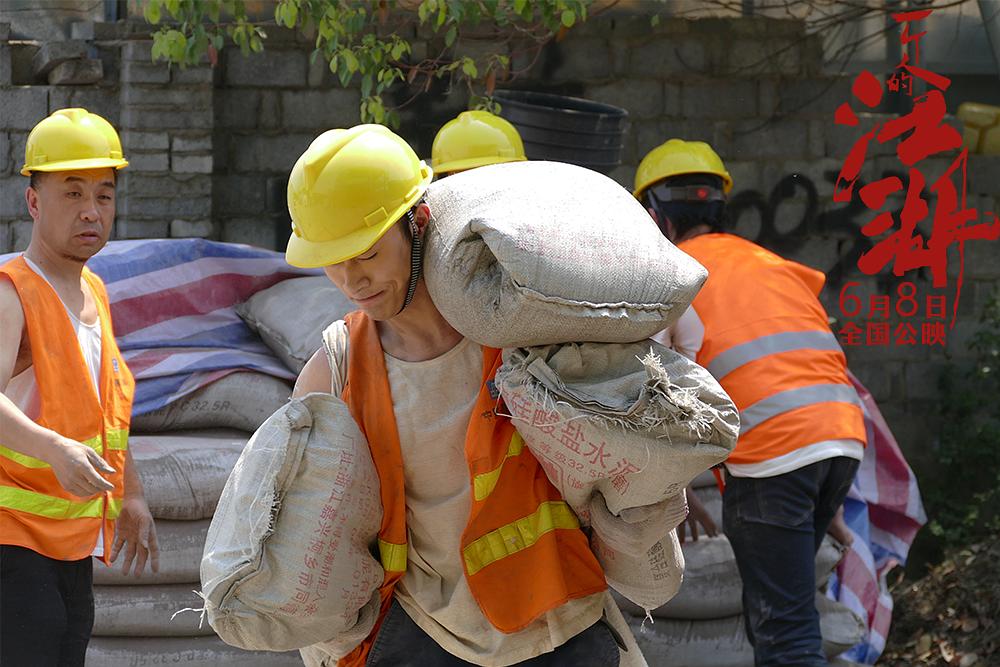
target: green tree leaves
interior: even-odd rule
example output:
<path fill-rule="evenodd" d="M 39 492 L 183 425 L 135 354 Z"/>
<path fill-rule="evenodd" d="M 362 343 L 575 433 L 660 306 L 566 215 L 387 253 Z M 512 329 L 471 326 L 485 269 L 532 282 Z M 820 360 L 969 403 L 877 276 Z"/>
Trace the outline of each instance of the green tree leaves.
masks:
<path fill-rule="evenodd" d="M 491 97 L 497 81 L 510 79 L 510 44 L 515 37 L 531 41 L 536 49 L 586 19 L 590 0 L 420 0 L 414 14 L 412 2 L 401 8 L 396 0 L 278 0 L 273 19 L 279 27 L 295 30 L 315 41 L 311 62 L 322 56 L 342 86 L 348 87 L 359 76 L 361 93 L 360 120 L 398 126 L 398 108 L 387 108 L 383 96 L 389 88 L 404 81 L 414 89 L 413 97 L 429 89 L 433 78 L 449 78 L 451 85 L 466 84 L 473 108 L 498 109 Z M 228 38 L 245 56 L 263 51 L 267 35 L 262 21 L 248 18 L 245 0 L 145 0 L 143 12 L 146 22 L 160 27 L 153 35 L 153 58 L 183 67 L 203 62 L 206 54 L 214 65 Z M 483 24 L 491 25 L 493 37 L 486 42 L 497 52 L 483 54 L 479 47 L 474 58 L 468 50 L 476 38 L 463 41 L 463 31 Z M 415 59 L 410 35 L 428 36 L 426 53 Z"/>

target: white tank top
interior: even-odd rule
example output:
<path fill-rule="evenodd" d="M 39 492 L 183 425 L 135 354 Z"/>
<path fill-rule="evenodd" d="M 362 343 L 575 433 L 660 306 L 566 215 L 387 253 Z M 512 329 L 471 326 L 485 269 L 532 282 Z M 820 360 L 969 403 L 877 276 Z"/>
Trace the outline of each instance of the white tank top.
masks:
<path fill-rule="evenodd" d="M 76 332 L 80 349 L 94 385 L 95 391 L 100 397 L 99 384 L 98 380 L 101 366 L 101 354 L 102 338 L 100 316 L 93 325 L 84 323 L 62 302 Z M 40 396 L 33 365 L 10 380 L 4 393 L 29 419 L 36 420 L 40 413 Z M 25 263 L 51 286 L 51 282 L 40 268 L 28 258 L 24 256 Z M 99 557 L 103 555 L 103 534 L 100 534 L 93 555 Z"/>

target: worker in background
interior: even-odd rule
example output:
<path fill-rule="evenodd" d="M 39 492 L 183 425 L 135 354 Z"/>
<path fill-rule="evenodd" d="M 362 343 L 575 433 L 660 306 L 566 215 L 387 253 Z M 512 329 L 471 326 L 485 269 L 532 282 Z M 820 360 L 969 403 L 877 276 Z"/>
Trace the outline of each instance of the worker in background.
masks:
<path fill-rule="evenodd" d="M 22 174 L 31 178 L 24 197 L 33 223 L 30 245 L 22 255 L 0 266 L 0 563 L 0 664 L 7 666 L 66 667 L 83 665 L 94 621 L 92 556 L 110 565 L 124 548 L 123 571 L 127 573 L 134 560 L 136 577 L 149 561 L 153 571 L 158 571 L 158 551 L 153 521 L 127 447 L 134 381 L 116 345 L 104 283 L 85 264 L 107 243 L 115 216 L 117 171 L 127 166 L 116 130 L 104 119 L 83 109 L 62 109 L 37 124 L 28 137 Z"/>
<path fill-rule="evenodd" d="M 489 112 L 477 110 L 463 112 L 443 126 L 436 135 L 432 148 L 432 168 L 436 177 L 441 178 L 461 171 L 494 164 L 526 160 L 521 138 L 516 128 L 506 120 Z"/>
<path fill-rule="evenodd" d="M 496 408 L 493 377 L 501 363 L 500 350 L 481 347 L 451 327 L 432 302 L 421 274 L 422 240 L 432 213 L 423 198 L 433 173 L 401 138 L 381 126 L 363 125 L 323 133 L 292 168 L 288 195 L 294 230 L 285 257 L 295 267 L 319 267 L 359 309 L 346 317 L 345 348 L 318 351 L 303 368 L 292 396 L 331 391 L 334 373 L 346 366 L 346 386 L 341 394 L 368 441 L 379 477 L 384 517 L 377 544 L 385 571 L 380 622 L 356 650 L 338 663 L 341 667 L 505 665 L 603 667 L 646 664 L 607 590 L 604 574 L 576 520 L 527 447 L 510 454 L 514 425 Z M 515 525 L 534 525 L 545 510 L 547 527 L 503 550 L 482 551 L 484 536 L 505 534 Z M 485 492 L 469 483 L 471 475 L 499 480 Z M 475 165 L 457 160 L 440 164 L 452 170 Z M 503 461 L 503 475 L 496 477 L 496 461 Z"/>
<path fill-rule="evenodd" d="M 818 298 L 826 278 L 822 273 L 779 256 L 743 238 L 721 231 L 726 198 L 734 183 L 719 157 L 707 143 L 672 139 L 651 151 L 638 166 L 634 192 L 665 236 L 708 268 L 710 277 L 668 336 L 675 349 L 710 370 L 740 409 L 741 429 L 738 444 L 725 464 L 726 479 L 723 497 L 723 529 L 733 548 L 743 583 L 743 605 L 747 632 L 758 667 L 826 665 L 815 603 L 814 557 L 853 480 L 864 453 L 866 437 L 860 401 L 847 376 L 845 358 Z"/>

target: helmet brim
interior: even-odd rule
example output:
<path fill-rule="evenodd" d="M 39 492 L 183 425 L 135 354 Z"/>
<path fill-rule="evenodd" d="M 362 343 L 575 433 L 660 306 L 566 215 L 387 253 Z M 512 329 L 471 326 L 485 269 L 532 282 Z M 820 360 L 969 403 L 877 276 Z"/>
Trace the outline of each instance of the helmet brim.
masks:
<path fill-rule="evenodd" d="M 514 162 L 524 161 L 528 158 L 517 156 L 502 157 L 496 156 L 469 158 L 444 162 L 440 164 L 433 165 L 434 171 L 438 176 L 485 166 Z"/>
<path fill-rule="evenodd" d="M 79 170 L 106 168 L 122 169 L 128 166 L 128 161 L 122 158 L 89 158 L 87 159 L 70 160 L 59 162 L 48 163 L 43 166 L 28 168 L 26 164 L 19 173 L 24 176 L 29 176 L 33 172 L 40 172 L 44 173 Z"/>

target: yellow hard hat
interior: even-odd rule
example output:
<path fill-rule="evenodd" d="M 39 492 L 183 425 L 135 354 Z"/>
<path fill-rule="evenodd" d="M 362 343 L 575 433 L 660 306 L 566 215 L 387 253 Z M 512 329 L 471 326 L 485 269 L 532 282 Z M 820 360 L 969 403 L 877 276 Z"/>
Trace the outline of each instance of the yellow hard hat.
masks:
<path fill-rule="evenodd" d="M 20 173 L 27 177 L 33 172 L 51 172 L 84 169 L 107 168 L 121 169 L 127 166 L 118 134 L 110 123 L 102 117 L 81 108 L 69 108 L 56 111 L 38 123 L 31 131 L 26 142 L 25 161 Z"/>
<path fill-rule="evenodd" d="M 516 128 L 506 120 L 485 111 L 478 110 L 463 112 L 443 126 L 436 135 L 432 148 L 432 167 L 437 174 L 459 171 L 494 164 L 526 160 L 522 140 Z"/>
<path fill-rule="evenodd" d="M 708 143 L 697 141 L 686 141 L 679 139 L 671 139 L 649 152 L 639 164 L 635 178 L 633 195 L 639 199 L 648 187 L 666 178 L 687 174 L 703 173 L 715 175 L 723 179 L 724 183 L 723 190 L 727 194 L 732 190 L 733 182 L 721 159 Z"/>
<path fill-rule="evenodd" d="M 315 139 L 294 165 L 289 178 L 287 197 L 293 232 L 286 249 L 286 259 L 290 265 L 306 268 L 321 267 L 342 262 L 364 253 L 382 237 L 421 197 L 432 180 L 433 173 L 404 140 L 384 126 L 365 124 L 346 129 L 336 129 L 325 132 Z"/>

